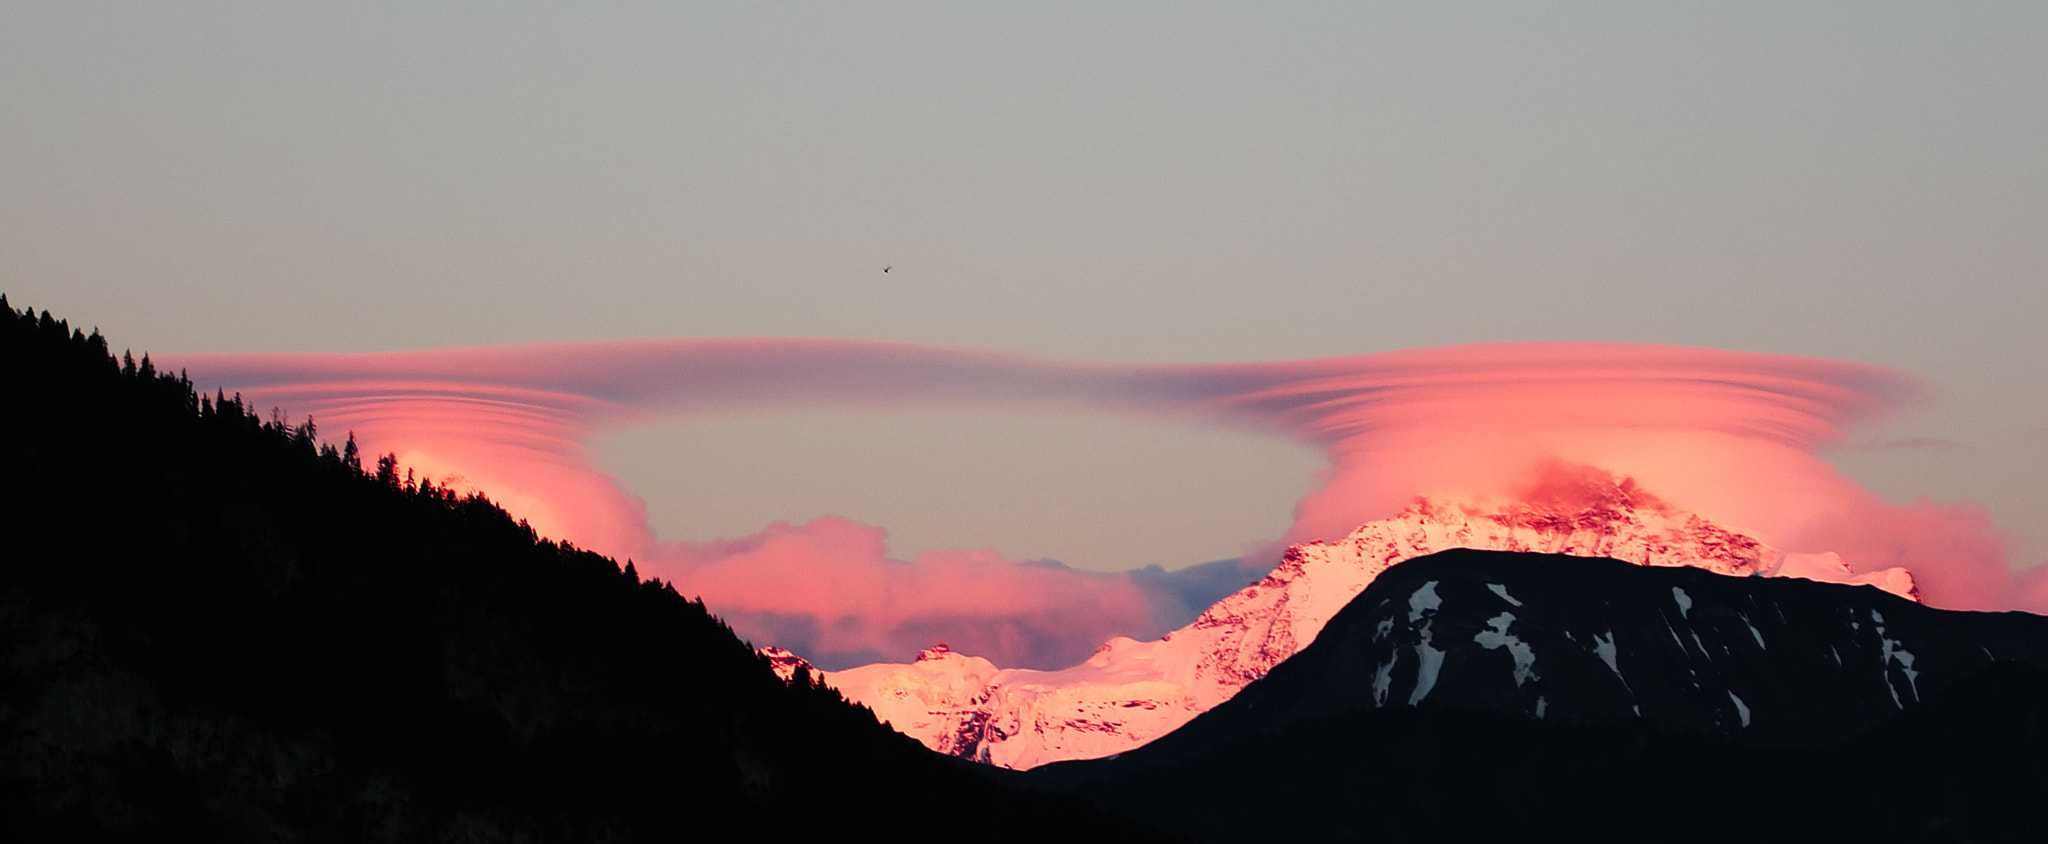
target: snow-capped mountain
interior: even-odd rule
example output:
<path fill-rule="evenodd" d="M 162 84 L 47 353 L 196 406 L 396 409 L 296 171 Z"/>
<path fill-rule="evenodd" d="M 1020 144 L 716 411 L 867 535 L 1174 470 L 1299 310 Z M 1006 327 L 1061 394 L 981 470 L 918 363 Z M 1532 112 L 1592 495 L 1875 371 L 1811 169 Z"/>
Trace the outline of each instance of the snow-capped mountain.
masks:
<path fill-rule="evenodd" d="M 1223 702 L 1313 641 L 1328 621 L 1388 567 L 1404 560 L 1452 548 L 1535 552 L 1613 558 L 1647 566 L 1692 566 L 1727 575 L 1791 576 L 1832 582 L 1868 584 L 1917 600 L 1909 573 L 1896 568 L 1857 576 L 1834 554 L 1787 554 L 1662 502 L 1632 485 L 1603 475 L 1582 474 L 1551 482 L 1509 504 L 1420 501 L 1392 518 L 1365 524 L 1341 541 L 1293 546 L 1269 575 L 1212 606 L 1193 622 L 1153 642 L 1113 638 L 1081 665 L 1059 670 L 1000 669 L 987 660 L 934 647 L 910 664 L 872 664 L 824 674 L 825 682 L 938 752 L 1021 770 L 1062 760 L 1107 757 L 1149 742 Z"/>
<path fill-rule="evenodd" d="M 1998 659 L 2048 665 L 2048 619 L 2028 614 L 1938 610 L 1880 592 L 1807 582 L 1716 577 L 1684 569 L 1650 572 L 1611 560 L 1456 549 L 1404 562 L 1330 619 L 1316 645 L 1266 677 L 1254 694 L 1217 708 L 1203 723 L 1239 722 L 1267 727 L 1335 713 L 1433 704 L 1579 722 L 1639 718 L 1668 727 L 1782 741 L 1833 741 L 1861 731 Z"/>

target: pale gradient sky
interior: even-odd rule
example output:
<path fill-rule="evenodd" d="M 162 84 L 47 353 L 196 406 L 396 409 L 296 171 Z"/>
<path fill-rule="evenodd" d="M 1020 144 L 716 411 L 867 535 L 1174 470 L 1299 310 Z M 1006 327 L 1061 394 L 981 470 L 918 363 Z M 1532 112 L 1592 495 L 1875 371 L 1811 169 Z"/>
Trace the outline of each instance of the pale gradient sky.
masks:
<path fill-rule="evenodd" d="M 847 337 L 959 345 L 1101 361 L 1286 360 L 1485 340 L 1625 340 L 1828 357 L 1890 366 L 1926 377 L 1938 392 L 1928 405 L 1858 432 L 1834 462 L 1888 499 L 1980 500 L 2029 563 L 2048 553 L 2048 6 L 2018 3 L 1807 3 L 1459 5 L 832 4 L 450 5 L 116 4 L 9 2 L 0 17 L 0 290 L 152 352 L 362 351 L 541 340 L 754 336 Z M 664 539 L 714 539 L 833 511 L 889 527 L 896 553 L 962 545 L 1104 569 L 1224 558 L 1283 530 L 1320 457 L 1290 442 L 1108 418 L 937 410 L 708 418 L 613 436 L 605 464 L 646 499 Z"/>

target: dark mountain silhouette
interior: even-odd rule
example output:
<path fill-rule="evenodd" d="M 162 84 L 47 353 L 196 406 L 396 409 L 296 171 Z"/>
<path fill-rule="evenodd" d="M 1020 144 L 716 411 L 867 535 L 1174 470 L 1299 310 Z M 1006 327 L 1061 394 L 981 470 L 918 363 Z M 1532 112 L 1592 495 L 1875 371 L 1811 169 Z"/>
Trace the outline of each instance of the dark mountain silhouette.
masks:
<path fill-rule="evenodd" d="M 1370 838 L 1377 841 L 1519 839 L 1644 841 L 1881 840 L 2043 840 L 2048 830 L 2048 619 L 2024 614 L 1933 610 L 1876 590 L 1790 579 L 1729 577 L 1687 568 L 1642 567 L 1616 561 L 1501 552 L 1451 551 L 1395 565 L 1333 619 L 1316 641 L 1226 703 L 1146 747 L 1106 760 L 1059 763 L 1017 777 L 1075 794 L 1201 840 Z"/>
<path fill-rule="evenodd" d="M 1931 608 L 1877 589 L 1790 578 L 1730 577 L 1691 567 L 1645 567 L 1619 561 L 1554 555 L 1456 549 L 1406 561 L 1388 570 L 1332 618 L 1312 646 L 1268 675 L 1257 698 L 1220 706 L 1209 728 L 1260 729 L 1318 714 L 1428 702 L 1556 719 L 1641 718 L 1672 727 L 1740 736 L 1753 742 L 1816 742 L 1847 738 L 2000 658 L 2048 666 L 2048 618 L 2021 612 L 1964 612 Z"/>
<path fill-rule="evenodd" d="M 702 605 L 605 557 L 539 538 L 490 502 L 416 479 L 387 455 L 366 472 L 354 443 L 323 445 L 313 421 L 263 420 L 231 395 L 197 396 L 184 376 L 162 372 L 47 314 L 17 312 L 0 296 L 0 836 L 10 841 L 174 840 L 351 841 L 635 841 L 951 836 L 968 827 L 981 839 L 1147 837 L 1070 799 L 1008 792 L 927 751 L 802 674 L 786 683 Z"/>

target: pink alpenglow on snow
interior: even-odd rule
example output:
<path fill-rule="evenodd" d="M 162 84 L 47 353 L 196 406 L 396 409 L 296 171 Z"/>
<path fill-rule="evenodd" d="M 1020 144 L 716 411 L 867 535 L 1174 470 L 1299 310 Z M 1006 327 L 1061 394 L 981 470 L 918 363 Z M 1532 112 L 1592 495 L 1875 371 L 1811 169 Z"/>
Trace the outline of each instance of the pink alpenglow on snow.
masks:
<path fill-rule="evenodd" d="M 1205 364 L 1084 363 L 951 348 L 839 340 L 640 340 L 359 354 L 219 355 L 173 359 L 201 384 L 240 392 L 257 404 L 315 417 L 325 432 L 354 431 L 366 453 L 395 452 L 405 465 L 487 494 L 550 536 L 638 562 L 640 569 L 699 596 L 756 642 L 788 647 L 826 666 L 902 657 L 938 640 L 1005 666 L 1070 666 L 1112 635 L 1157 636 L 1145 588 L 1127 575 L 1090 573 L 973 550 L 927 553 L 911 561 L 887 558 L 880 529 L 839 519 L 773 525 L 740 540 L 691 543 L 654 538 L 640 501 L 594 465 L 587 444 L 608 429 L 703 411 L 934 407 L 1028 407 L 1209 423 L 1312 443 L 1331 461 L 1318 488 L 1297 503 L 1294 525 L 1269 548 L 1342 538 L 1363 523 L 1396 514 L 1420 497 L 1457 502 L 1507 494 L 1542 465 L 1559 460 L 1628 476 L 1675 505 L 1789 553 L 1836 553 L 1859 573 L 1908 565 L 1930 604 L 2005 609 L 2032 600 L 2007 571 L 2004 550 L 1980 509 L 1968 504 L 1895 506 L 1853 484 L 1816 455 L 1852 426 L 1916 399 L 1921 387 L 1907 376 L 1871 366 L 1827 360 L 1665 346 L 1582 342 L 1482 344 L 1290 362 Z"/>
<path fill-rule="evenodd" d="M 1909 598 L 1916 597 L 1911 574 L 1896 568 L 1856 575 L 1834 554 L 1789 554 L 1670 506 L 1632 484 L 1596 471 L 1553 464 L 1544 468 L 1537 482 L 1507 501 L 1444 503 L 1421 500 L 1392 518 L 1367 523 L 1337 542 L 1294 545 L 1269 575 L 1215 604 L 1193 622 L 1152 642 L 1114 637 L 1081 664 L 1060 670 L 998 669 L 991 661 L 934 648 L 910 664 L 874 664 L 823 674 L 824 681 L 937 752 L 1019 769 L 1065 760 L 1103 757 L 1140 747 L 1223 702 L 1313 641 L 1332 618 L 1392 564 L 1454 547 L 1609 557 L 1651 566 L 1694 566 L 1727 575 L 1782 576 L 1877 586 Z"/>

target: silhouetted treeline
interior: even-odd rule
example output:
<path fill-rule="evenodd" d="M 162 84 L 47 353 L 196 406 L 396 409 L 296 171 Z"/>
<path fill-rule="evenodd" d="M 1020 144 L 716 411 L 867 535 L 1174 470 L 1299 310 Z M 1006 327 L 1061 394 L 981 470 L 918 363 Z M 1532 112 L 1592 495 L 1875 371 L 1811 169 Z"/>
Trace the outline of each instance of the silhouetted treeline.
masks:
<path fill-rule="evenodd" d="M 353 439 L 325 444 L 312 419 L 264 418 L 234 394 L 197 395 L 185 374 L 166 372 L 46 313 L 18 312 L 0 296 L 0 815 L 6 840 L 102 840 L 196 836 L 196 840 L 590 840 L 779 839 L 883 833 L 899 838 L 1131 838 L 1134 832 L 1071 803 L 1001 790 L 876 723 L 871 713 L 808 681 L 786 683 L 701 604 L 596 554 L 542 539 L 483 497 L 465 497 L 407 472 L 387 455 L 366 471 Z"/>

